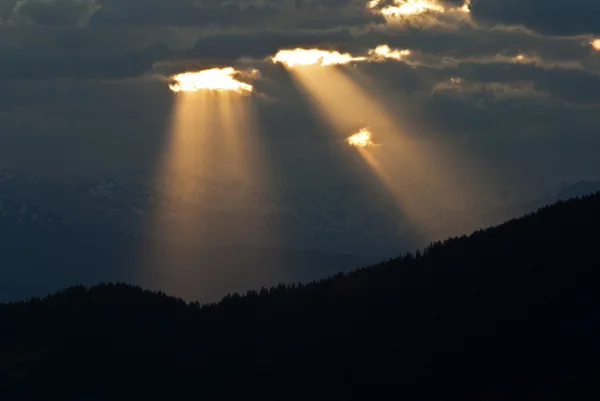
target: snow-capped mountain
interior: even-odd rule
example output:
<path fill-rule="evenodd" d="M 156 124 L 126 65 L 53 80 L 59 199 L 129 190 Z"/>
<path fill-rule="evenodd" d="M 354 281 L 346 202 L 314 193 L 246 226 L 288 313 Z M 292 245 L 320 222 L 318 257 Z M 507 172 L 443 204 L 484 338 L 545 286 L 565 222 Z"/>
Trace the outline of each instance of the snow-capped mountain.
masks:
<path fill-rule="evenodd" d="M 7 198 L 0 197 L 0 224 L 3 226 L 13 226 L 22 225 L 33 226 L 49 224 L 61 224 L 65 221 L 58 214 L 40 209 L 35 206 L 29 205 L 26 203 L 20 203 Z"/>

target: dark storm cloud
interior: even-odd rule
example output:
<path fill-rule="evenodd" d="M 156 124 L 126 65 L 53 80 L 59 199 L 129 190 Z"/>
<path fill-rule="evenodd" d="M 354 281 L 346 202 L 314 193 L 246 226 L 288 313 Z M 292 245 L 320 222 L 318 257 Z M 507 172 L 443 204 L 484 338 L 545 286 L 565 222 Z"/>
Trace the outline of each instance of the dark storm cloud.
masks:
<path fill-rule="evenodd" d="M 377 63 L 362 65 L 358 69 L 384 82 L 388 91 L 413 94 L 419 98 L 415 105 L 424 99 L 427 101 L 439 92 L 456 94 L 465 101 L 473 100 L 481 108 L 481 100 L 501 98 L 505 100 L 519 100 L 521 106 L 530 100 L 535 103 L 560 104 L 566 106 L 579 108 L 600 107 L 600 75 L 586 71 L 582 66 L 566 64 L 553 64 L 539 60 L 529 60 L 517 61 L 513 58 L 484 56 L 477 58 L 473 57 L 464 59 L 439 56 L 417 52 L 407 56 L 404 60 L 385 63 Z M 471 95 L 481 93 L 485 97 L 476 101 Z"/>
<path fill-rule="evenodd" d="M 180 26 L 187 25 L 216 23 L 226 17 L 235 18 L 228 10 L 220 8 L 213 8 L 197 7 L 189 0 L 128 0 L 124 1 L 116 0 L 101 0 L 99 3 L 102 7 L 95 15 L 90 23 L 93 25 L 150 25 L 154 26 L 161 25 L 175 25 Z"/>
<path fill-rule="evenodd" d="M 491 24 L 520 25 L 528 27 L 541 33 L 555 35 L 562 35 L 595 34 L 600 33 L 600 21 L 597 16 L 600 12 L 600 2 L 593 0 L 472 0 L 470 10 L 476 21 Z"/>
<path fill-rule="evenodd" d="M 292 27 L 309 29 L 364 25 L 381 19 L 366 11 L 362 2 L 354 0 L 336 1 L 246 1 L 201 1 L 179 0 L 98 0 L 102 8 L 93 16 L 90 25 L 141 25 L 150 26 L 173 25 L 181 26 L 192 25 L 206 25 L 260 27 Z"/>
<path fill-rule="evenodd" d="M 162 62 L 193 66 L 197 69 L 206 64 L 230 64 L 243 57 L 261 59 L 273 54 L 282 47 L 309 46 L 330 46 L 330 43 L 341 43 L 351 41 L 353 36 L 345 30 L 322 32 L 307 31 L 289 32 L 269 31 L 253 33 L 240 33 L 204 34 L 196 32 L 178 34 L 173 31 L 142 31 L 127 29 L 86 29 L 35 30 L 26 40 L 21 37 L 10 45 L 3 45 L 0 38 L 0 58 L 7 60 L 0 65 L 0 80 L 70 78 L 116 78 L 137 77 L 152 71 L 154 64 Z M 178 48 L 178 40 L 190 43 L 184 48 Z M 187 40 L 186 35 L 192 36 L 195 40 Z M 11 43 L 11 38 L 5 37 L 6 42 Z"/>
<path fill-rule="evenodd" d="M 53 77 L 112 78 L 140 76 L 152 70 L 156 63 L 169 62 L 173 65 L 197 65 L 231 63 L 242 57 L 259 59 L 274 54 L 278 49 L 299 46 L 316 46 L 354 52 L 363 52 L 382 43 L 395 47 L 410 49 L 420 53 L 426 66 L 435 61 L 452 62 L 497 62 L 502 58 L 510 64 L 510 58 L 522 54 L 550 68 L 559 65 L 596 71 L 599 65 L 598 54 L 581 38 L 556 38 L 537 35 L 518 29 L 486 29 L 467 24 L 453 29 L 434 27 L 428 29 L 405 27 L 401 31 L 368 25 L 372 20 L 365 19 L 365 2 L 348 0 L 312 1 L 231 1 L 227 2 L 178 0 L 170 2 L 163 0 L 23 0 L 14 6 L 13 14 L 26 15 L 35 22 L 33 10 L 37 7 L 53 7 L 64 12 L 63 17 L 50 21 L 54 13 L 48 13 L 46 24 L 58 24 L 62 22 L 81 23 L 90 9 L 95 11 L 88 26 L 75 28 L 23 27 L 0 32 L 0 56 L 7 61 L 0 66 L 0 79 L 49 79 Z M 273 14 L 283 13 L 274 25 L 258 23 Z M 217 27 L 225 21 L 239 21 L 234 27 Z M 102 13 L 114 13 L 115 20 L 103 19 Z M 298 22 L 301 29 L 285 20 L 286 15 Z M 351 24 L 354 28 L 337 28 L 337 24 Z M 195 18 L 200 26 L 185 26 Z M 237 14 L 249 16 L 244 21 L 235 19 Z"/>
<path fill-rule="evenodd" d="M 3 25 L 8 19 L 12 15 L 12 11 L 16 3 L 16 0 L 0 0 L 0 25 Z"/>
<path fill-rule="evenodd" d="M 592 58 L 597 59 L 598 54 L 591 47 L 588 40 L 578 37 L 552 37 L 537 35 L 522 29 L 494 29 L 490 30 L 474 26 L 464 26 L 459 29 L 429 29 L 407 28 L 400 32 L 391 29 L 383 30 L 372 30 L 359 37 L 357 41 L 362 47 L 385 43 L 393 47 L 408 49 L 413 49 L 442 56 L 456 57 L 463 58 L 485 56 L 491 56 L 499 54 L 512 55 L 533 53 L 542 57 L 554 60 L 579 60 Z"/>
<path fill-rule="evenodd" d="M 600 145 L 600 140 L 590 135 L 600 123 L 596 109 L 600 102 L 600 54 L 590 46 L 591 36 L 565 36 L 569 33 L 594 33 L 590 27 L 580 31 L 563 28 L 584 22 L 573 6 L 558 14 L 565 20 L 556 32 L 564 36 L 549 36 L 553 24 L 542 20 L 555 18 L 544 10 L 554 8 L 549 2 L 472 0 L 473 21 L 464 18 L 453 24 L 449 15 L 442 25 L 384 24 L 382 17 L 366 9 L 366 0 L 293 1 L 279 0 L 232 1 L 136 0 L 0 0 L 0 124 L 12 133 L 3 136 L 1 155 L 19 162 L 58 167 L 62 154 L 70 154 L 74 165 L 104 168 L 103 161 L 112 166 L 142 165 L 159 151 L 169 119 L 173 97 L 166 86 L 166 77 L 181 71 L 223 65 L 259 69 L 262 76 L 253 83 L 259 95 L 255 100 L 262 131 L 285 162 L 286 157 L 326 170 L 327 158 L 313 162 L 325 153 L 328 135 L 308 111 L 307 101 L 296 89 L 291 78 L 283 68 L 264 59 L 283 48 L 314 47 L 341 50 L 363 55 L 379 44 L 413 51 L 405 60 L 361 64 L 353 68 L 374 80 L 391 113 L 406 115 L 419 121 L 422 129 L 412 135 L 416 138 L 451 141 L 468 146 L 491 164 L 509 169 L 526 167 L 525 155 L 510 167 L 500 153 L 512 151 L 525 140 L 527 150 L 538 148 L 556 155 L 561 146 L 574 152 L 584 142 L 587 150 Z M 539 175 L 551 164 L 538 154 L 536 160 Z M 462 1 L 446 0 L 447 5 L 460 6 Z M 574 158 L 573 175 L 582 166 Z M 291 167 L 286 170 L 300 178 L 300 172 Z M 36 137 L 36 151 L 31 150 L 31 137 Z M 492 13 L 494 4 L 507 6 Z M 593 160 L 586 152 L 581 160 Z"/>
<path fill-rule="evenodd" d="M 383 21 L 381 17 L 366 11 L 362 0 L 292 1 L 244 1 L 142 0 L 0 0 L 0 18 L 15 25 L 30 23 L 43 26 L 83 25 L 115 27 L 132 26 L 156 27 L 161 26 L 207 26 L 261 28 L 278 28 L 329 29 L 333 27 L 363 26 L 370 23 Z"/>
<path fill-rule="evenodd" d="M 282 47 L 344 43 L 352 40 L 351 29 L 363 29 L 374 21 L 382 21 L 376 16 L 366 13 L 362 1 L 349 0 L 345 1 L 333 0 L 321 2 L 309 1 L 231 1 L 227 2 L 176 0 L 23 0 L 16 2 L 0 0 L 0 11 L 7 27 L 0 26 L 0 80 L 70 78 L 112 78 L 140 76 L 152 70 L 154 63 L 183 61 L 198 65 L 217 62 L 231 63 L 241 57 L 262 58 L 272 54 Z"/>
<path fill-rule="evenodd" d="M 438 78 L 445 76 L 463 78 L 467 81 L 490 83 L 500 83 L 505 85 L 528 82 L 537 93 L 542 92 L 548 94 L 551 99 L 563 100 L 569 103 L 584 106 L 600 106 L 600 75 L 592 74 L 584 71 L 555 68 L 549 69 L 530 64 L 514 64 L 508 65 L 500 63 L 474 63 L 468 62 L 437 73 Z"/>

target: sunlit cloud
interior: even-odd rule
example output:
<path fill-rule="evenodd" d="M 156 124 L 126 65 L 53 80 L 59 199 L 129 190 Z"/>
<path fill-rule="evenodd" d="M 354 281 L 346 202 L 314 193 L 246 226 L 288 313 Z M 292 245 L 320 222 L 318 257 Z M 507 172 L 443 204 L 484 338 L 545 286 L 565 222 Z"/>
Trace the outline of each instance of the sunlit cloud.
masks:
<path fill-rule="evenodd" d="M 394 5 L 383 5 L 381 0 L 373 0 L 367 3 L 367 8 L 371 9 L 376 12 L 381 14 L 388 22 L 401 21 L 430 14 L 443 14 L 470 15 L 470 0 L 466 0 L 461 7 L 448 7 L 444 5 L 439 1 L 435 0 L 394 0 Z"/>
<path fill-rule="evenodd" d="M 372 135 L 370 131 L 366 128 L 361 128 L 358 132 L 347 138 L 347 142 L 350 146 L 357 147 L 365 148 L 373 145 L 372 138 L 371 140 Z"/>
<path fill-rule="evenodd" d="M 342 53 L 335 51 L 331 51 L 316 49 L 309 49 L 295 48 L 297 49 L 281 50 L 271 59 L 275 63 L 282 63 L 289 67 L 293 67 L 297 65 L 319 65 L 323 66 L 347 64 L 349 63 L 366 60 L 366 57 L 355 57 L 348 53 Z"/>
<path fill-rule="evenodd" d="M 363 62 L 380 62 L 390 59 L 401 60 L 412 53 L 407 49 L 393 49 L 386 45 L 380 45 L 375 48 L 368 51 L 368 56 L 358 56 L 347 53 L 343 53 L 319 49 L 305 49 L 299 48 L 291 50 L 282 50 L 270 59 L 274 63 L 280 63 L 289 68 L 300 66 L 329 66 Z"/>
<path fill-rule="evenodd" d="M 407 49 L 392 49 L 387 45 L 381 45 L 369 51 L 369 55 L 376 60 L 380 60 L 391 59 L 400 60 L 411 54 L 411 51 Z"/>
<path fill-rule="evenodd" d="M 247 83 L 242 82 L 237 79 L 241 72 L 236 70 L 232 67 L 215 68 L 193 72 L 187 72 L 176 75 L 172 78 L 173 82 L 169 86 L 173 92 L 194 92 L 202 90 L 217 91 L 233 91 L 241 93 L 253 91 L 253 86 Z"/>
<path fill-rule="evenodd" d="M 596 50 L 599 51 L 600 51 L 600 39 L 596 39 L 591 42 L 592 47 Z"/>
<path fill-rule="evenodd" d="M 380 10 L 382 14 L 387 17 L 395 17 L 405 15 L 414 15 L 423 13 L 428 11 L 439 12 L 444 12 L 445 8 L 434 1 L 428 0 L 396 0 L 394 6 L 389 6 Z"/>

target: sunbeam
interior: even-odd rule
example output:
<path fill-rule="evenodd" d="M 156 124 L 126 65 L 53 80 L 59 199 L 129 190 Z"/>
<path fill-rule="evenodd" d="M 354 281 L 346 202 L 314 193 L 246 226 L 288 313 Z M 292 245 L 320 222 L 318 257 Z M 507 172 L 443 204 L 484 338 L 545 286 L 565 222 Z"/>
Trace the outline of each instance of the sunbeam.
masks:
<path fill-rule="evenodd" d="M 252 223 L 247 217 L 247 211 L 261 208 L 267 188 L 265 181 L 269 171 L 263 164 L 262 145 L 259 139 L 250 84 L 238 81 L 233 68 L 207 70 L 208 76 L 202 72 L 176 75 L 169 86 L 176 98 L 173 116 L 163 157 L 158 167 L 156 184 L 163 195 L 155 201 L 149 234 L 165 247 L 150 250 L 145 256 L 146 266 L 141 278 L 145 285 L 172 293 L 198 295 L 214 286 L 226 289 L 229 279 L 226 271 L 212 271 L 219 268 L 206 263 L 206 251 L 214 246 L 227 246 L 247 240 L 252 234 Z"/>
<path fill-rule="evenodd" d="M 389 112 L 384 104 L 376 97 L 364 90 L 350 76 L 360 72 L 348 65 L 327 66 L 317 63 L 310 65 L 291 65 L 282 62 L 293 78 L 299 88 L 314 106 L 314 112 L 326 121 L 338 139 L 353 147 L 396 199 L 400 210 L 418 230 L 435 210 L 450 209 L 464 205 L 468 200 L 462 193 L 448 190 L 456 179 L 458 172 L 445 156 L 443 148 L 436 148 L 418 139 L 418 135 L 408 131 L 408 125 Z M 418 182 L 428 185 L 425 191 L 429 195 L 426 200 L 412 193 L 411 186 Z M 390 53 L 389 49 L 380 49 L 380 56 Z M 422 240 L 431 240 L 425 234 L 421 229 Z"/>
<path fill-rule="evenodd" d="M 245 183 L 259 192 L 263 192 L 265 183 L 263 179 L 268 173 L 264 164 L 262 150 L 264 144 L 259 143 L 257 123 L 251 97 L 239 95 L 235 93 L 222 92 L 213 95 L 218 106 L 218 118 L 220 125 L 220 132 L 219 139 L 222 144 L 221 148 L 224 153 L 222 157 L 223 163 L 219 166 L 224 169 L 223 173 L 232 180 Z"/>

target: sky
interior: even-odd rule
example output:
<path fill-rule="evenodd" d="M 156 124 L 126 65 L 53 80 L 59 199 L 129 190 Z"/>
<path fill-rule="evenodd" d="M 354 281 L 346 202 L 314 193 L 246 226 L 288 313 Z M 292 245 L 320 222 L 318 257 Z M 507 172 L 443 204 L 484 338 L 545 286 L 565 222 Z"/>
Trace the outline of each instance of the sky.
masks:
<path fill-rule="evenodd" d="M 230 67 L 252 73 L 242 78 L 254 87 L 251 99 L 256 142 L 261 144 L 263 165 L 273 181 L 311 184 L 344 182 L 360 174 L 360 167 L 348 167 L 352 160 L 340 139 L 363 127 L 357 115 L 356 126 L 336 124 L 358 109 L 358 99 L 401 123 L 403 137 L 423 149 L 444 149 L 443 156 L 488 186 L 549 187 L 561 181 L 600 178 L 600 158 L 596 157 L 600 139 L 596 131 L 600 124 L 600 42 L 593 41 L 600 37 L 599 2 L 589 0 L 449 0 L 441 1 L 285 0 L 0 0 L 0 166 L 54 175 L 103 176 L 130 171 L 161 169 L 180 98 L 168 86 L 175 74 L 204 69 Z M 280 50 L 298 48 L 334 51 L 360 58 L 335 74 L 360 86 L 360 92 L 335 93 L 328 80 L 298 80 L 292 69 L 271 60 Z M 433 153 L 423 150 L 410 155 L 420 160 L 406 173 L 415 176 L 438 159 Z M 388 57 L 375 57 L 371 51 L 382 45 L 389 46 Z"/>

